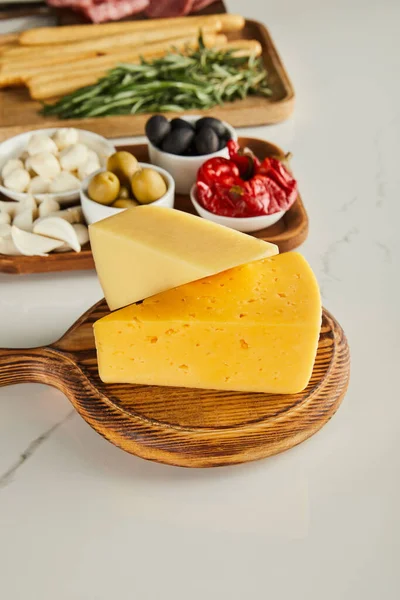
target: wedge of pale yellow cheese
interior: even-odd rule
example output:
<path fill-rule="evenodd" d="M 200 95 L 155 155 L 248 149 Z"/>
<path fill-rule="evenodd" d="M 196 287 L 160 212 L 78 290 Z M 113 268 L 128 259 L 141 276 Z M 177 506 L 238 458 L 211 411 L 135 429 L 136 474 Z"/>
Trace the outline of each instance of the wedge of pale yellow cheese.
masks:
<path fill-rule="evenodd" d="M 238 265 L 277 254 L 278 250 L 277 246 L 186 213 L 168 208 L 148 206 L 141 206 L 123 212 L 91 225 L 89 229 L 91 246 L 99 279 L 107 302 L 111 310 L 119 308 L 169 289 L 225 270 Z"/>
<path fill-rule="evenodd" d="M 130 306 L 113 313 L 96 322 L 94 326 L 100 378 L 107 383 L 129 383 L 292 394 L 303 390 L 309 382 L 316 354 L 321 323 L 321 305 L 319 289 L 314 274 L 305 259 L 297 253 L 287 253 L 234 268 L 219 274 L 175 288 L 147 299 L 143 303 Z"/>

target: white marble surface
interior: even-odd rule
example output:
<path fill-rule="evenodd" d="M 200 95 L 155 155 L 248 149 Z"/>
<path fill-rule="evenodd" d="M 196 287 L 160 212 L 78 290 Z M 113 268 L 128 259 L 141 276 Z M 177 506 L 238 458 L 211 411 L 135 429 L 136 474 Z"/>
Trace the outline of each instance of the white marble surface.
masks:
<path fill-rule="evenodd" d="M 118 597 L 178 600 L 266 598 L 309 600 L 396 600 L 399 596 L 399 433 L 400 411 L 398 375 L 400 355 L 399 332 L 400 104 L 400 3 L 395 0 L 339 0 L 330 3 L 313 0 L 271 2 L 230 0 L 230 9 L 267 22 L 298 92 L 295 116 L 285 124 L 245 131 L 271 140 L 294 153 L 293 165 L 310 218 L 310 237 L 301 250 L 313 265 L 321 284 L 324 302 L 345 327 L 352 350 L 352 377 L 350 389 L 337 415 L 319 434 L 300 446 L 272 459 L 232 468 L 192 471 L 149 463 L 125 454 L 102 439 L 76 414 L 62 393 L 40 385 L 18 385 L 0 390 L 0 597 L 9 600 L 104 600 Z M 94 272 L 62 275 L 22 277 L 0 276 L 0 346 L 43 345 L 57 338 L 87 308 L 102 295 Z"/>

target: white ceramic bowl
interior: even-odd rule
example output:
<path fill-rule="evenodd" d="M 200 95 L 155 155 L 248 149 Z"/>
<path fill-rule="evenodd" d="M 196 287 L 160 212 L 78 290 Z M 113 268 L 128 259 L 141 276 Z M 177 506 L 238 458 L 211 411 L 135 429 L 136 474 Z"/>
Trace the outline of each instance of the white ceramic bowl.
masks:
<path fill-rule="evenodd" d="M 0 172 L 6 162 L 10 159 L 17 158 L 25 151 L 29 140 L 32 134 L 46 134 L 51 136 L 60 128 L 47 128 L 24 133 L 11 138 L 0 144 Z M 114 145 L 105 138 L 92 132 L 76 128 L 79 135 L 79 141 L 83 143 L 98 154 L 101 166 L 105 168 L 107 158 L 116 151 Z M 55 200 L 60 204 L 70 204 L 79 199 L 79 189 L 61 193 L 35 194 L 35 198 L 40 200 L 46 198 L 51 198 Z M 23 201 L 29 194 L 16 192 L 0 185 L 0 192 L 12 199 L 18 201 Z"/>
<path fill-rule="evenodd" d="M 191 188 L 196 179 L 198 170 L 205 161 L 211 158 L 218 157 L 222 157 L 229 158 L 229 153 L 226 147 L 212 154 L 191 157 L 176 155 L 164 152 L 155 146 L 148 139 L 148 148 L 150 160 L 152 164 L 160 166 L 171 174 L 175 181 L 176 192 L 180 194 L 189 194 Z M 237 134 L 234 128 L 226 122 L 222 122 L 229 131 L 232 139 L 237 140 Z M 179 117 L 193 124 L 202 117 L 191 115 Z"/>
<path fill-rule="evenodd" d="M 190 196 L 192 203 L 198 214 L 202 217 L 216 223 L 239 231 L 248 233 L 258 231 L 273 225 L 280 220 L 286 211 L 280 211 L 270 215 L 265 215 L 250 217 L 229 217 L 217 215 L 207 210 L 200 205 L 197 199 L 197 192 L 196 183 L 191 187 Z"/>
<path fill-rule="evenodd" d="M 81 203 L 84 216 L 87 224 L 91 224 L 124 211 L 124 208 L 117 208 L 100 204 L 90 199 L 87 193 L 88 186 L 92 178 L 97 174 L 105 170 L 106 169 L 100 169 L 86 178 L 82 183 L 82 187 L 80 193 Z M 161 206 L 171 208 L 173 208 L 174 204 L 175 186 L 174 181 L 170 174 L 160 167 L 146 163 L 138 163 L 140 167 L 144 168 L 148 167 L 157 171 L 163 178 L 167 185 L 167 192 L 158 200 L 150 204 L 153 206 Z"/>

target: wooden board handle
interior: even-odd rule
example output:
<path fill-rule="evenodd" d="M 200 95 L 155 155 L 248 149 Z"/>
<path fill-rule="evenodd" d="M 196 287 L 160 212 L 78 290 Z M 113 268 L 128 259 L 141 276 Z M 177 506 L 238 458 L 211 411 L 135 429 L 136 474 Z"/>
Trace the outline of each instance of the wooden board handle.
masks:
<path fill-rule="evenodd" d="M 63 366 L 60 353 L 49 348 L 15 349 L 6 349 L 0 348 L 0 387 L 20 383 L 32 382 L 45 383 L 50 385 L 57 386 L 58 377 Z"/>

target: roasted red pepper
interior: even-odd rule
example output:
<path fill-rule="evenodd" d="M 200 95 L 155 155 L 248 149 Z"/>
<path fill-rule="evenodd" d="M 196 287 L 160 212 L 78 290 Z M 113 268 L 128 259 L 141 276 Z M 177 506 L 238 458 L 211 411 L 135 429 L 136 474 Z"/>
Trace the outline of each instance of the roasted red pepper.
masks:
<path fill-rule="evenodd" d="M 237 142 L 231 140 L 228 144 L 230 160 L 223 158 L 215 158 L 207 160 L 198 171 L 197 180 L 197 191 L 198 199 L 204 208 L 215 214 L 232 217 L 247 217 L 273 214 L 280 211 L 288 210 L 297 197 L 297 182 L 279 160 L 272 158 L 266 158 L 262 162 L 249 151 L 240 151 Z"/>

